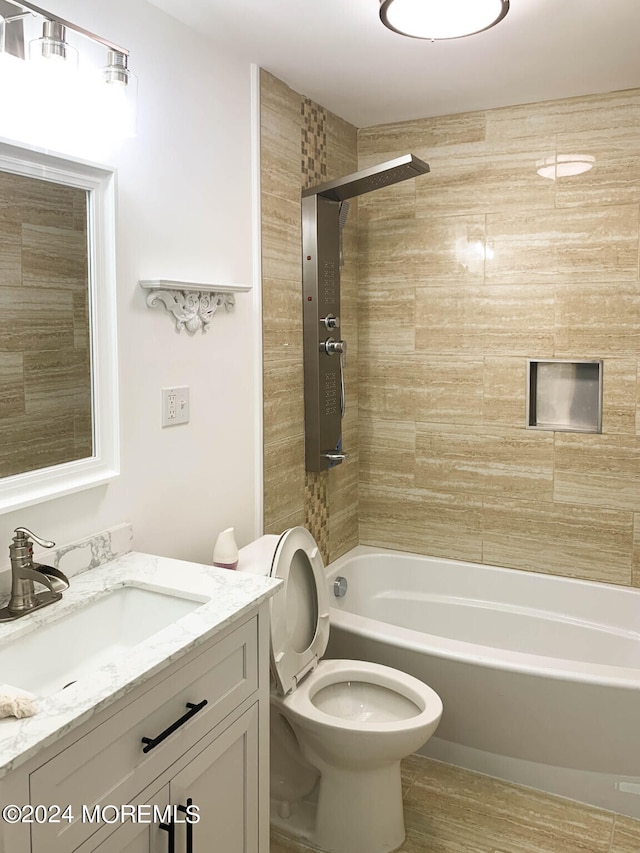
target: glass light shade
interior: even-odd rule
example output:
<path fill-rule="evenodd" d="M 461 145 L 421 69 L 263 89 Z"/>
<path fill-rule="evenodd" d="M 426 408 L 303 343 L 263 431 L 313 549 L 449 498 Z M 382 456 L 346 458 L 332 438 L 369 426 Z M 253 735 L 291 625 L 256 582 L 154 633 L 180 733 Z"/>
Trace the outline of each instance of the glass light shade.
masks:
<path fill-rule="evenodd" d="M 107 56 L 107 65 L 103 69 L 103 76 L 105 81 L 109 84 L 119 84 L 125 87 L 129 85 L 132 75 L 128 67 L 128 55 L 122 52 L 114 50 L 109 50 Z"/>
<path fill-rule="evenodd" d="M 128 55 L 117 51 L 108 51 L 108 64 L 102 70 L 102 81 L 99 98 L 105 127 L 105 131 L 108 135 L 121 139 L 134 137 L 136 133 L 137 79 L 128 68 Z"/>
<path fill-rule="evenodd" d="M 29 43 L 29 56 L 30 62 L 41 66 L 49 72 L 54 68 L 64 69 L 64 73 L 73 73 L 77 72 L 79 54 L 77 49 L 65 41 L 66 30 L 63 25 L 53 21 L 45 21 L 43 25 L 43 34 L 41 38 L 33 40 Z"/>
<path fill-rule="evenodd" d="M 380 17 L 385 26 L 399 34 L 420 39 L 439 40 L 453 39 L 471 35 L 490 28 L 500 22 L 506 15 L 509 10 L 509 0 L 381 0 Z"/>
<path fill-rule="evenodd" d="M 576 176 L 590 170 L 593 166 L 596 158 L 591 155 L 580 154 L 561 155 L 551 156 L 543 159 L 536 162 L 536 166 L 537 174 L 544 178 L 554 180 L 559 178 Z"/>

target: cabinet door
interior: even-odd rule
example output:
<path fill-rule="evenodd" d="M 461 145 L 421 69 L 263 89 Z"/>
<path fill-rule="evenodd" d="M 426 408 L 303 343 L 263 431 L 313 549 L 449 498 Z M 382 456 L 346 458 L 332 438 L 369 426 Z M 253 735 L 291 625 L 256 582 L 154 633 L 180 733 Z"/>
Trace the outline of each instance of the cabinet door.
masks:
<path fill-rule="evenodd" d="M 92 848 L 92 853 L 159 853 L 168 851 L 168 835 L 155 825 L 133 824 L 129 822 L 123 824 L 103 842 L 96 847 Z"/>
<path fill-rule="evenodd" d="M 115 828 L 103 824 L 98 832 L 73 851 L 73 853 L 171 853 L 169 832 L 160 828 L 156 819 L 145 809 L 140 820 L 134 823 L 129 819 L 120 824 Z M 138 804 L 157 806 L 160 814 L 164 814 L 169 802 L 170 789 L 168 784 L 151 796 L 147 792 L 137 799 Z"/>
<path fill-rule="evenodd" d="M 258 705 L 255 704 L 245 712 L 171 780 L 170 787 L 171 804 L 186 806 L 188 797 L 198 810 L 199 822 L 191 825 L 177 823 L 176 828 L 176 851 L 188 853 L 256 853 L 258 849 Z"/>

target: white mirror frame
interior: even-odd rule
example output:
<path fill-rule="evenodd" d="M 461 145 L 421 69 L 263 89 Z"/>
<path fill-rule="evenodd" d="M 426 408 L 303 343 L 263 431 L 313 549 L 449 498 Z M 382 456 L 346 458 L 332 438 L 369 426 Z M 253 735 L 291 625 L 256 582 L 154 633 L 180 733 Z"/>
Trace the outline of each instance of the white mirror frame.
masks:
<path fill-rule="evenodd" d="M 0 513 L 8 512 L 108 482 L 119 475 L 119 439 L 115 252 L 115 169 L 74 159 L 0 139 L 0 171 L 48 180 L 86 190 L 88 194 L 88 221 L 91 237 L 89 241 L 89 309 L 91 343 L 92 387 L 93 456 L 0 479 Z"/>

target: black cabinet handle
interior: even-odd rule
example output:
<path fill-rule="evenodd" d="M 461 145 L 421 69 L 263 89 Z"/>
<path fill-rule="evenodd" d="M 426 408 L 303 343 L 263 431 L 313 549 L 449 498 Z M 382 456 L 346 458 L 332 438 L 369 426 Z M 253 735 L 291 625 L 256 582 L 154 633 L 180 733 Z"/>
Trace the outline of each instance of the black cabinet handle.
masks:
<path fill-rule="evenodd" d="M 147 753 L 158 745 L 164 740 L 201 710 L 208 704 L 206 699 L 196 705 L 190 702 L 186 702 L 186 706 L 189 710 L 181 717 L 160 734 L 154 738 L 143 737 L 142 741 L 145 745 L 142 752 Z"/>
<path fill-rule="evenodd" d="M 187 815 L 186 828 L 186 853 L 193 853 L 193 823 L 191 813 L 191 807 L 193 803 L 192 798 L 188 798 L 186 802 L 186 806 L 179 804 L 177 807 L 178 811 Z"/>
<path fill-rule="evenodd" d="M 175 853 L 175 823 L 172 821 L 170 824 L 160 822 L 158 827 L 168 833 L 168 853 Z"/>

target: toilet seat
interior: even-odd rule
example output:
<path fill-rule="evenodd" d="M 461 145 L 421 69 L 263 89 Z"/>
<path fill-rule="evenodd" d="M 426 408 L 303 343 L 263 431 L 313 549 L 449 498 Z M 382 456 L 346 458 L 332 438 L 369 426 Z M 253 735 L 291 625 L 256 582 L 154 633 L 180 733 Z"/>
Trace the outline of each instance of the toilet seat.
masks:
<path fill-rule="evenodd" d="M 306 675 L 314 670 L 326 650 L 329 638 L 329 600 L 327 583 L 322 558 L 314 538 L 305 528 L 297 527 L 288 530 L 280 537 L 274 553 L 270 571 L 270 577 L 282 579 L 285 588 L 271 599 L 271 661 L 272 671 L 281 693 L 285 695 L 293 691 Z"/>
<path fill-rule="evenodd" d="M 353 732 L 358 737 L 360 733 L 366 737 L 387 732 L 410 731 L 428 724 L 431 731 L 435 729 L 442 713 L 442 703 L 439 696 L 423 682 L 406 673 L 378 663 L 355 660 L 328 660 L 323 662 L 297 690 L 281 700 L 289 712 L 295 714 L 298 721 L 303 727 L 320 725 L 325 729 L 329 728 Z M 386 720 L 371 720 L 365 721 L 324 708 L 314 698 L 326 688 L 355 682 L 379 687 L 406 700 L 405 711 L 401 711 Z"/>

